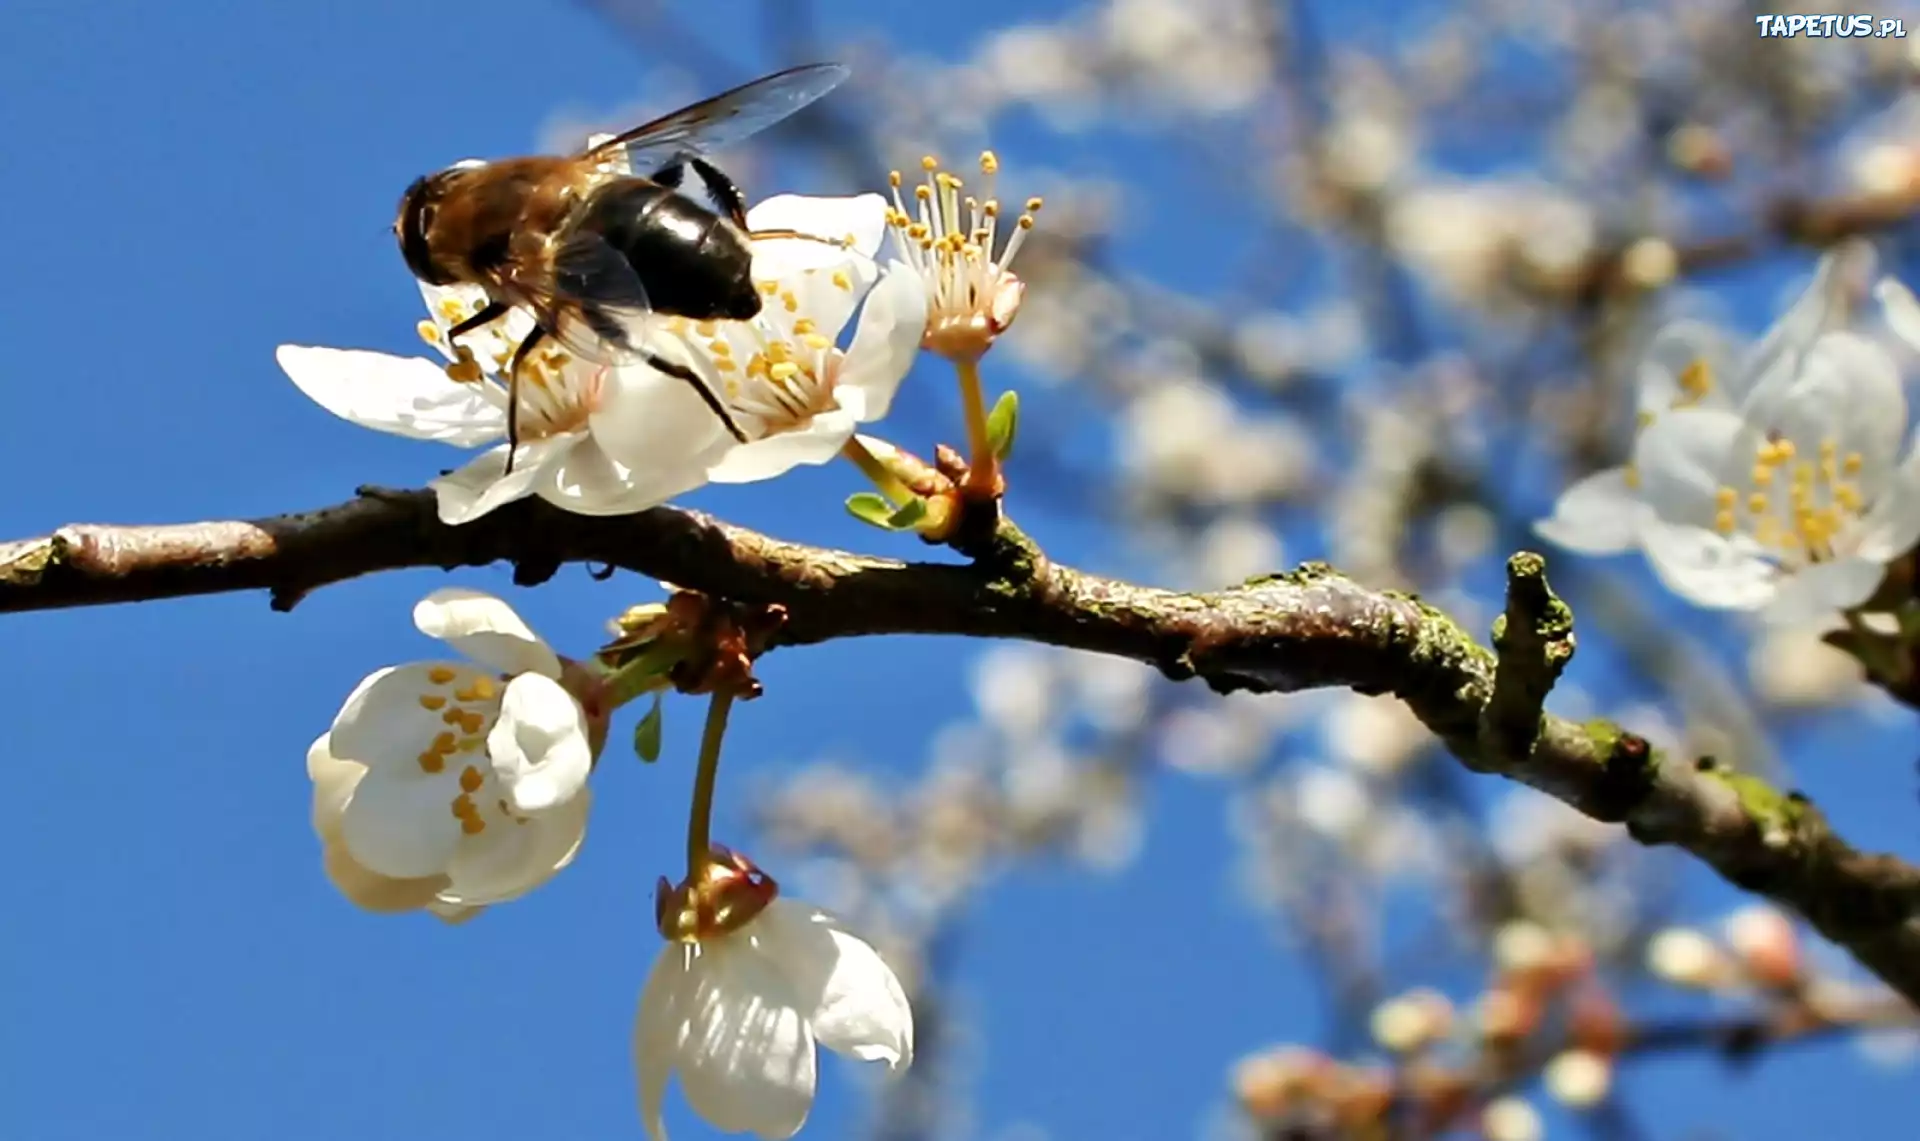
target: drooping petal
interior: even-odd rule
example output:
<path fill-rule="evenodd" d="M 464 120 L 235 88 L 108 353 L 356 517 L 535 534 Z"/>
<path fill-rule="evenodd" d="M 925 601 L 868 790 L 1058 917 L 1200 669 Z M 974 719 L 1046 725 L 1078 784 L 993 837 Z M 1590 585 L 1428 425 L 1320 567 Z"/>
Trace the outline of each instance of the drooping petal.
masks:
<path fill-rule="evenodd" d="M 520 443 L 513 472 L 505 472 L 508 448 L 503 444 L 482 454 L 459 469 L 430 481 L 429 486 L 436 494 L 439 519 L 448 526 L 459 525 L 481 517 L 506 504 L 528 496 L 554 477 L 552 462 L 574 442 L 566 435 Z"/>
<path fill-rule="evenodd" d="M 880 284 L 868 295 L 856 334 L 844 361 L 838 384 L 866 394 L 862 422 L 874 422 L 887 416 L 893 398 L 917 358 L 927 319 L 928 298 L 924 279 L 897 260 L 890 263 Z"/>
<path fill-rule="evenodd" d="M 845 407 L 837 407 L 814 415 L 804 427 L 780 433 L 737 446 L 727 452 L 707 473 L 712 482 L 726 484 L 750 483 L 777 477 L 798 466 L 824 464 L 837 456 L 856 427 L 854 413 Z"/>
<path fill-rule="evenodd" d="M 1651 511 L 1629 484 L 1625 466 L 1594 473 L 1568 487 L 1555 503 L 1553 516 L 1536 522 L 1533 529 L 1543 538 L 1569 550 L 1590 555 L 1608 555 L 1630 550 L 1638 545 L 1638 527 Z"/>
<path fill-rule="evenodd" d="M 1845 322 L 1849 268 L 1854 260 L 1872 251 L 1857 243 L 1848 242 L 1832 247 L 1820 258 L 1805 289 L 1744 355 L 1744 371 L 1756 383 L 1773 376 L 1789 375 L 1798 369 L 1798 359 L 1823 333 Z"/>
<path fill-rule="evenodd" d="M 403 913 L 433 906 L 438 894 L 449 883 L 445 875 L 401 879 L 384 876 L 370 871 L 356 861 L 342 842 L 324 844 L 322 858 L 323 870 L 331 883 L 348 901 L 367 911 L 386 914 Z"/>
<path fill-rule="evenodd" d="M 341 823 L 342 842 L 358 864 L 380 875 L 404 879 L 444 874 L 451 863 L 462 836 L 461 822 L 450 809 L 458 787 L 452 781 L 376 768 L 362 778 L 344 808 Z"/>
<path fill-rule="evenodd" d="M 689 944 L 669 941 L 656 957 L 642 990 L 635 1019 L 632 1041 L 642 1123 L 651 1141 L 666 1141 L 663 1114 L 665 1092 L 677 1062 L 694 983 L 690 968 L 695 949 Z"/>
<path fill-rule="evenodd" d="M 439 365 L 423 358 L 394 356 L 371 351 L 283 345 L 276 350 L 276 360 L 300 390 L 333 414 L 362 426 L 410 438 L 442 442 L 461 447 L 473 447 L 498 439 L 505 431 L 505 410 L 498 391 L 485 384 L 461 384 L 450 379 Z"/>
<path fill-rule="evenodd" d="M 539 673 L 524 673 L 509 682 L 503 695 L 501 712 L 488 737 L 487 750 L 500 786 L 516 812 L 529 815 L 547 811 L 583 792 L 594 758 L 588 738 L 586 717 L 578 701 L 556 681 Z"/>
<path fill-rule="evenodd" d="M 1763 620 L 1775 625 L 1806 625 L 1858 605 L 1868 599 L 1878 587 L 1884 575 L 1884 564 L 1855 556 L 1836 560 L 1812 564 L 1781 578 L 1773 598 L 1762 614 Z"/>
<path fill-rule="evenodd" d="M 1704 528 L 1651 519 L 1642 526 L 1642 544 L 1656 574 L 1669 589 L 1699 606 L 1722 609 L 1755 609 L 1768 603 L 1774 595 L 1776 572 L 1750 540 L 1724 537 Z"/>
<path fill-rule="evenodd" d="M 494 596 L 466 588 L 453 587 L 436 590 L 416 605 L 412 614 L 415 625 L 424 634 L 445 641 L 463 654 L 504 674 L 513 675 L 529 673 L 557 679 L 562 671 L 557 655 L 505 601 Z"/>
<path fill-rule="evenodd" d="M 329 734 L 329 748 L 333 757 L 360 763 L 374 769 L 391 769 L 405 773 L 418 773 L 418 754 L 449 728 L 443 717 L 444 702 L 454 691 L 473 684 L 482 675 L 467 663 L 428 661 L 392 667 L 375 674 L 355 690 L 336 717 Z"/>
<path fill-rule="evenodd" d="M 1641 433 L 1634 448 L 1634 463 L 1639 473 L 1641 498 L 1662 521 L 1701 527 L 1712 526 L 1719 509 L 1719 489 L 1735 476 L 1736 456 L 1750 457 L 1752 453 L 1738 451 L 1752 431 L 1740 416 L 1720 409 L 1681 409 L 1659 418 Z"/>
<path fill-rule="evenodd" d="M 841 928 L 831 914 L 780 896 L 747 929 L 764 955 L 784 974 L 819 1043 L 863 1061 L 883 1061 L 896 1071 L 910 1065 L 913 1049 L 912 1010 L 897 977 L 870 945 Z"/>
<path fill-rule="evenodd" d="M 579 515 L 606 516 L 630 514 L 658 506 L 707 482 L 705 467 L 693 456 L 660 456 L 660 462 L 635 470 L 615 462 L 593 436 L 582 436 L 556 467 L 552 481 L 536 492 L 544 501 Z M 677 466 L 668 462 L 678 458 Z"/>
<path fill-rule="evenodd" d="M 690 968 L 693 985 L 677 1047 L 680 1080 L 688 1102 L 704 1119 L 725 1132 L 752 1132 L 767 1141 L 783 1141 L 800 1130 L 811 1108 L 817 1081 L 814 1037 L 801 1011 L 794 1006 L 787 982 L 774 965 L 737 935 L 702 945 Z"/>
<path fill-rule="evenodd" d="M 1889 277 L 1879 280 L 1874 289 L 1874 295 L 1881 305 L 1888 327 L 1915 352 L 1920 352 L 1920 303 L 1909 288 L 1896 279 Z"/>
<path fill-rule="evenodd" d="M 441 894 L 446 902 L 474 907 L 510 901 L 538 888 L 571 863 L 583 842 L 591 796 L 587 789 L 550 812 L 519 820 L 497 809 L 498 787 L 482 791 L 488 799 L 480 806 L 486 826 L 479 834 L 467 837 L 448 868 L 449 884 Z"/>
<path fill-rule="evenodd" d="M 814 197 L 798 195 L 777 195 L 764 200 L 748 210 L 747 219 L 751 231 L 788 230 L 837 240 L 852 239 L 852 250 L 818 242 L 788 239 L 771 239 L 755 241 L 753 275 L 756 280 L 776 280 L 808 268 L 830 268 L 848 262 L 850 253 L 870 260 L 876 254 L 886 228 L 887 201 L 882 195 L 870 193 L 853 197 Z"/>

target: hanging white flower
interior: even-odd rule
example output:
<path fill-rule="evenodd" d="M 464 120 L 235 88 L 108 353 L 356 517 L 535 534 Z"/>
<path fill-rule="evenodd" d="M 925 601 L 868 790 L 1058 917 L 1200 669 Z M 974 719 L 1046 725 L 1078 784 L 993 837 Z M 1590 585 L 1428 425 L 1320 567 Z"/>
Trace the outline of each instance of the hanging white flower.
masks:
<path fill-rule="evenodd" d="M 826 463 L 840 452 L 860 424 L 883 419 L 917 354 L 928 308 L 923 282 L 896 262 L 883 273 L 874 260 L 887 214 L 883 198 L 872 194 L 854 198 L 773 197 L 755 206 L 747 215 L 751 230 L 787 230 L 845 241 L 844 246 L 797 240 L 768 240 L 756 247 L 755 278 L 765 300 L 760 315 L 745 321 L 694 322 L 681 318 L 666 320 L 657 350 L 693 370 L 727 407 L 748 440 L 736 443 L 710 414 L 693 449 L 710 458 L 704 478 L 723 484 L 771 479 L 798 466 Z M 615 458 L 634 465 L 645 464 L 654 405 L 646 392 L 615 393 L 603 406 L 604 441 Z M 838 338 L 858 309 L 859 323 L 850 345 L 841 349 Z"/>
<path fill-rule="evenodd" d="M 1650 341 L 1636 369 L 1636 435 L 1669 412 L 1692 408 L 1737 411 L 1755 388 L 1768 379 L 1791 373 L 1816 337 L 1845 323 L 1845 266 L 1861 252 L 1852 245 L 1838 247 L 1821 258 L 1811 281 L 1787 311 L 1755 342 L 1745 345 L 1717 326 L 1689 319 L 1664 326 Z M 1535 523 L 1535 533 L 1563 548 L 1588 555 L 1615 555 L 1638 547 L 1641 523 L 1652 517 L 1640 494 L 1640 474 L 1631 463 L 1595 472 L 1569 486 L 1556 501 L 1552 516 Z"/>
<path fill-rule="evenodd" d="M 924 281 L 929 302 L 923 342 L 928 351 L 956 360 L 977 361 L 1014 322 L 1023 299 L 1026 285 L 1010 268 L 1032 229 L 1043 200 L 1029 197 L 1019 214 L 1003 219 L 1002 205 L 995 193 L 1000 160 L 990 150 L 979 157 L 980 187 L 970 189 L 960 177 L 943 169 L 931 155 L 921 161 L 924 182 L 912 188 L 912 209 L 902 195 L 904 180 L 898 171 L 890 173 L 893 207 L 886 217 L 905 265 Z"/>
<path fill-rule="evenodd" d="M 1661 418 L 1642 434 L 1634 451 L 1642 496 L 1651 513 L 1640 529 L 1646 553 L 1666 586 L 1697 604 L 1716 608 L 1760 610 L 1773 622 L 1813 622 L 1866 601 L 1881 582 L 1886 564 L 1920 541 L 1920 453 L 1901 454 L 1908 410 L 1898 371 L 1884 350 L 1858 334 L 1839 332 L 1819 337 L 1793 370 L 1775 370 L 1750 393 L 1741 412 L 1704 408 L 1685 409 Z"/>
<path fill-rule="evenodd" d="M 307 756 L 314 789 L 313 818 L 330 878 L 348 899 L 372 911 L 428 908 L 452 919 L 475 907 L 512 899 L 540 885 L 570 863 L 583 838 L 590 798 L 586 780 L 605 733 L 605 716 L 591 692 L 503 601 L 471 590 L 436 591 L 414 609 L 416 627 L 467 654 L 473 660 L 421 662 L 383 669 L 363 680 Z M 588 692 L 589 709 L 562 682 Z"/>
<path fill-rule="evenodd" d="M 912 1011 L 898 979 L 873 948 L 821 910 L 776 896 L 777 887 L 742 857 L 730 856 L 731 864 L 710 866 L 682 939 L 671 940 L 656 959 L 642 993 L 633 1036 L 641 1115 L 650 1139 L 665 1141 L 662 1111 L 669 1078 L 677 1072 L 687 1100 L 696 1112 L 723 1132 L 751 1132 L 768 1141 L 792 1137 L 807 1120 L 816 1090 L 816 1043 L 863 1061 L 882 1061 L 895 1073 L 911 1064 L 913 1045 Z"/>

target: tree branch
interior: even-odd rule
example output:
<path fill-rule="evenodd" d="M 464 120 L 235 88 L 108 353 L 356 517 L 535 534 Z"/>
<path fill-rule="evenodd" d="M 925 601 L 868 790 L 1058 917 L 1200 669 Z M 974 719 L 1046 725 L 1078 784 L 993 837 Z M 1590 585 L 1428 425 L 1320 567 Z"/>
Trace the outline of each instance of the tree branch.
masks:
<path fill-rule="evenodd" d="M 1666 757 L 1610 722 L 1577 723 L 1540 715 L 1530 747 L 1490 749 L 1483 723 L 1501 724 L 1495 658 L 1447 616 L 1411 595 L 1367 589 L 1319 563 L 1215 592 L 1183 593 L 1123 583 L 1052 564 L 1018 529 L 1005 522 L 975 565 L 909 563 L 784 542 L 691 512 L 664 507 L 617 519 L 576 516 L 529 499 L 457 528 L 439 524 L 430 492 L 365 489 L 354 501 L 315 511 L 251 521 L 128 527 L 79 524 L 36 539 L 0 544 L 0 613 L 264 588 L 276 609 L 289 609 L 310 589 L 377 571 L 511 562 L 518 584 L 539 584 L 569 561 L 612 565 L 740 602 L 781 604 L 790 616 L 776 642 L 791 645 L 855 636 L 915 633 L 1014 638 L 1140 659 L 1175 680 L 1200 679 L 1217 691 L 1289 692 L 1336 685 L 1367 694 L 1394 693 L 1468 766 L 1530 784 L 1601 820 L 1624 823 L 1639 843 L 1682 846 L 1737 885 L 1795 909 L 1911 1001 L 1920 1003 L 1920 871 L 1890 855 L 1862 854 L 1836 836 L 1808 800 L 1714 762 Z M 1571 641 L 1538 568 L 1528 561 L 1512 579 L 1525 632 L 1508 619 L 1508 643 L 1536 660 L 1509 668 L 1509 707 L 1528 723 L 1553 674 L 1552 661 Z"/>

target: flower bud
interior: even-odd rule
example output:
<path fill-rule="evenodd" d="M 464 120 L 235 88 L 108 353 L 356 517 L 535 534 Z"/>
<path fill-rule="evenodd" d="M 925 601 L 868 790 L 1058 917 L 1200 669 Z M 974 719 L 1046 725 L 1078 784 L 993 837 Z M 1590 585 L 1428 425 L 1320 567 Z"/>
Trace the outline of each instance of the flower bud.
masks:
<path fill-rule="evenodd" d="M 1698 989 L 1716 989 L 1725 985 L 1731 975 L 1732 965 L 1719 946 L 1695 929 L 1684 927 L 1669 927 L 1657 932 L 1648 943 L 1646 951 L 1647 967 L 1655 976 L 1675 985 Z"/>
<path fill-rule="evenodd" d="M 1542 1073 L 1543 1084 L 1551 1096 L 1571 1108 L 1587 1109 L 1597 1105 L 1607 1097 L 1611 1087 L 1613 1064 L 1609 1059 L 1587 1050 L 1575 1049 L 1560 1053 L 1548 1063 Z"/>
<path fill-rule="evenodd" d="M 1771 988 L 1791 988 L 1801 980 L 1803 966 L 1797 933 L 1791 921 L 1777 909 L 1761 904 L 1740 908 L 1725 921 L 1726 938 L 1744 972 L 1754 983 Z"/>
<path fill-rule="evenodd" d="M 1488 1103 L 1481 1113 L 1480 1129 L 1486 1141 L 1541 1141 L 1544 1136 L 1544 1125 L 1538 1113 L 1529 1102 L 1515 1096 L 1505 1096 Z"/>

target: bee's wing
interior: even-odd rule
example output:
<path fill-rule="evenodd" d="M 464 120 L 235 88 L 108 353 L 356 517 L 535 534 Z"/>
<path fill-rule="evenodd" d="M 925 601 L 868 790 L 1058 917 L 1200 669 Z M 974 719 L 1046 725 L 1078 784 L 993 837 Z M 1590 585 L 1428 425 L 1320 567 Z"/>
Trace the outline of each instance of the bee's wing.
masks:
<path fill-rule="evenodd" d="M 792 115 L 839 86 L 851 73 L 841 64 L 814 64 L 795 67 L 768 75 L 625 132 L 586 150 L 580 160 L 615 170 L 623 162 L 631 173 L 645 175 L 683 156 L 714 152 L 744 139 Z"/>
<path fill-rule="evenodd" d="M 628 260 L 599 234 L 578 229 L 552 253 L 550 281 L 543 286 L 520 285 L 517 291 L 528 298 L 542 327 L 568 349 L 584 359 L 611 365 L 634 363 L 648 358 L 647 337 L 658 323 L 642 281 Z"/>

